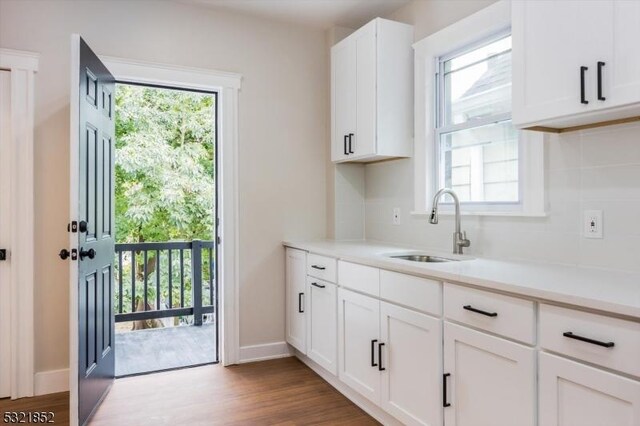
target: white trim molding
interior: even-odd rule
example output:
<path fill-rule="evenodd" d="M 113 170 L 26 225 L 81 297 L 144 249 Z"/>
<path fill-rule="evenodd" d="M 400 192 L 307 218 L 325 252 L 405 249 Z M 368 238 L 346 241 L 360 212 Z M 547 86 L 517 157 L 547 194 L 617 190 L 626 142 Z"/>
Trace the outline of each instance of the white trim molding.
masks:
<path fill-rule="evenodd" d="M 439 58 L 503 31 L 511 26 L 511 3 L 506 0 L 501 0 L 413 44 L 415 57 L 415 95 L 414 198 L 414 215 L 422 215 L 430 211 L 432 198 L 437 188 L 436 163 L 436 142 L 435 138 L 436 118 L 436 92 L 435 79 Z M 508 210 L 480 210 L 465 206 L 461 207 L 463 213 L 471 215 L 522 216 L 540 217 L 545 215 L 544 172 L 544 160 L 543 156 L 544 134 L 540 132 L 521 131 L 521 167 L 520 174 L 522 199 L 518 205 Z M 443 213 L 447 210 L 447 206 L 443 206 Z"/>
<path fill-rule="evenodd" d="M 38 69 L 39 54 L 8 49 L 0 49 L 0 68 L 10 71 L 10 114 L 8 147 L 10 166 L 10 182 L 7 187 L 9 192 L 11 229 L 9 240 L 10 290 L 11 311 L 10 316 L 10 329 L 11 359 L 10 386 L 12 399 L 34 396 L 34 207 L 34 97 L 35 75 Z"/>
<path fill-rule="evenodd" d="M 39 372 L 35 374 L 35 394 L 36 396 L 54 393 L 69 391 L 69 369 L 60 369 L 58 370 L 54 370 Z"/>
<path fill-rule="evenodd" d="M 244 363 L 288 357 L 293 355 L 294 351 L 285 341 L 279 342 L 240 347 L 240 358 L 238 363 Z"/>

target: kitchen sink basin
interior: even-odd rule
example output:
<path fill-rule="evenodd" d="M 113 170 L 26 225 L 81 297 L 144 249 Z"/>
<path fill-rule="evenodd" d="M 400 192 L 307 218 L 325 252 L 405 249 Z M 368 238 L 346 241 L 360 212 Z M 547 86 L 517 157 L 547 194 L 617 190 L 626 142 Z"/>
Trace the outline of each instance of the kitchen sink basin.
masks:
<path fill-rule="evenodd" d="M 415 262 L 432 263 L 441 263 L 454 261 L 458 261 L 458 259 L 445 258 L 436 256 L 419 254 L 410 254 L 406 255 L 395 255 L 389 256 L 392 258 L 406 260 Z"/>

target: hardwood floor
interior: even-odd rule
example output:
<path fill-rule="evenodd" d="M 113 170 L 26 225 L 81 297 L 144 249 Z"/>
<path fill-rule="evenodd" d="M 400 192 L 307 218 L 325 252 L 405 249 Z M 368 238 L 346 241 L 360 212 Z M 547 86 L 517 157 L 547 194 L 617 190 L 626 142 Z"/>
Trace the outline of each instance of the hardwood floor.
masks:
<path fill-rule="evenodd" d="M 308 424 L 371 425 L 379 424 L 297 359 L 292 357 L 225 368 L 219 365 L 214 365 L 122 379 L 118 379 L 91 421 L 90 426 L 201 425 L 304 425 Z"/>
<path fill-rule="evenodd" d="M 24 398 L 12 401 L 9 399 L 0 399 L 0 424 L 4 424 L 4 414 L 8 412 L 53 412 L 54 416 L 53 420 L 55 425 L 69 425 L 69 392 L 64 392 L 29 398 Z"/>

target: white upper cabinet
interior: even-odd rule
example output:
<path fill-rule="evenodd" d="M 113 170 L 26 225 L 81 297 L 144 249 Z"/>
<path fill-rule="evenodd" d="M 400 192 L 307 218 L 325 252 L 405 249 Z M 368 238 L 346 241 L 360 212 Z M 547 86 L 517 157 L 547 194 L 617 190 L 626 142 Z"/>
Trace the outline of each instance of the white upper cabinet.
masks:
<path fill-rule="evenodd" d="M 337 44 L 331 49 L 332 125 L 332 162 L 351 161 L 367 162 L 396 157 L 409 157 L 412 153 L 413 125 L 413 53 L 411 45 L 413 41 L 413 26 L 377 18 L 364 26 Z"/>
<path fill-rule="evenodd" d="M 637 42 L 640 38 L 640 1 L 583 1 L 560 0 L 556 1 L 526 1 L 512 2 L 513 70 L 513 122 L 519 128 L 544 127 L 562 129 L 628 118 L 640 115 L 640 47 Z"/>

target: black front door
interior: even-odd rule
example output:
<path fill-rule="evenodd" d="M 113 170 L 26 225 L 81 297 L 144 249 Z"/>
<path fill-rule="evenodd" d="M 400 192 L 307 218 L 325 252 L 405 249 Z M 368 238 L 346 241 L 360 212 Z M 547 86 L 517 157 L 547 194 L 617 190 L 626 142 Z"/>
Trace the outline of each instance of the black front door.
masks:
<path fill-rule="evenodd" d="M 84 41 L 80 38 L 78 47 L 80 55 L 79 80 L 79 128 L 74 131 L 79 131 L 78 240 L 78 340 L 79 345 L 78 372 L 78 390 L 79 424 L 84 425 L 112 384 L 115 374 L 113 294 L 113 268 L 115 247 L 114 216 L 114 187 L 113 183 L 115 122 L 114 117 L 114 77 Z"/>

